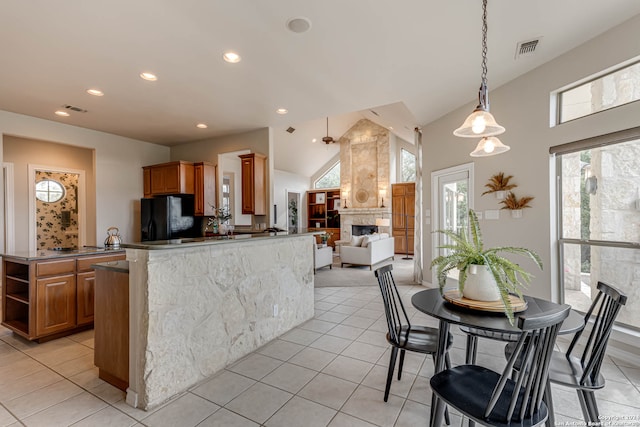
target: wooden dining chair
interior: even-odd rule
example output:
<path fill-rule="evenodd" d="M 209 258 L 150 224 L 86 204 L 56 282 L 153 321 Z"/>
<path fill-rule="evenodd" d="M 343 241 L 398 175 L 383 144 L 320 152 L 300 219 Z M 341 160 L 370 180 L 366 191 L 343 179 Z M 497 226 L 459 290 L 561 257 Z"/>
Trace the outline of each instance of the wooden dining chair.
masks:
<path fill-rule="evenodd" d="M 513 352 L 501 374 L 487 368 L 473 364 L 467 364 L 444 370 L 434 375 L 430 381 L 433 393 L 438 397 L 435 410 L 433 427 L 441 425 L 445 404 L 454 408 L 474 422 L 488 426 L 535 426 L 543 424 L 546 420 L 549 412 L 543 399 L 551 355 L 560 325 L 569 314 L 570 305 L 559 305 L 556 309 L 534 316 L 522 316 L 518 318 L 518 327 L 521 331 Z M 509 378 L 516 363 L 522 368 L 516 380 Z"/>
<path fill-rule="evenodd" d="M 400 381 L 406 350 L 430 355 L 434 358 L 438 348 L 439 329 L 431 327 L 412 325 L 410 321 L 392 275 L 392 265 L 386 265 L 374 271 L 382 294 L 388 330 L 386 339 L 392 346 L 384 397 L 384 401 L 387 402 L 391 383 L 395 367 L 398 350 L 400 350 L 400 358 L 398 370 L 398 379 Z M 453 340 L 452 335 L 449 334 L 446 348 L 449 349 Z M 448 352 L 445 357 L 445 364 L 449 368 L 450 362 Z"/>
<path fill-rule="evenodd" d="M 599 281 L 597 285 L 598 293 L 585 316 L 585 325 L 593 324 L 589 333 L 583 335 L 586 327 L 575 334 L 566 353 L 554 351 L 551 360 L 549 375 L 549 382 L 555 384 L 576 389 L 586 425 L 600 422 L 598 409 L 594 391 L 605 387 L 605 380 L 600 371 L 614 322 L 622 306 L 626 304 L 627 296 L 614 287 Z M 548 385 L 546 399 L 552 411 L 551 389 Z M 582 353 L 578 355 L 572 354 L 577 351 L 578 345 L 583 347 Z M 553 412 L 550 419 L 550 424 L 554 425 Z M 595 313 L 595 317 L 591 317 Z"/>

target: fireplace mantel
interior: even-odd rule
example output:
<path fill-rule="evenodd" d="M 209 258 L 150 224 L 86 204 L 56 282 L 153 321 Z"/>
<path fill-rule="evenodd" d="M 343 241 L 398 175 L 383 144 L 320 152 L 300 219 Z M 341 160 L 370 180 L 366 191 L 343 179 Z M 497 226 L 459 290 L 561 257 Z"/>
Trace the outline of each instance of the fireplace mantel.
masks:
<path fill-rule="evenodd" d="M 341 229 L 340 240 L 351 240 L 351 235 L 352 225 L 375 225 L 378 218 L 391 218 L 391 207 L 384 207 L 382 208 L 344 208 L 339 211 L 340 217 Z M 379 226 L 379 232 L 384 233 L 390 233 L 390 227 Z"/>

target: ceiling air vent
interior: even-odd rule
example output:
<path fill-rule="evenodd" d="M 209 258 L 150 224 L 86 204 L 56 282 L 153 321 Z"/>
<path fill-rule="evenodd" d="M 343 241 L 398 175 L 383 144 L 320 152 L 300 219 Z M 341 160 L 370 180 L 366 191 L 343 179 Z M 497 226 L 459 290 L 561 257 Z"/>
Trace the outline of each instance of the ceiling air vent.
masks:
<path fill-rule="evenodd" d="M 86 113 L 87 111 L 87 110 L 76 106 L 68 105 L 63 105 L 64 108 L 72 111 L 77 112 Z"/>
<path fill-rule="evenodd" d="M 532 40 L 520 42 L 517 45 L 516 50 L 515 59 L 525 56 L 530 56 L 534 54 L 541 40 L 541 36 L 537 38 Z"/>
<path fill-rule="evenodd" d="M 295 128 L 294 128 L 290 126 L 290 127 L 287 128 L 286 131 L 291 134 L 295 131 Z"/>

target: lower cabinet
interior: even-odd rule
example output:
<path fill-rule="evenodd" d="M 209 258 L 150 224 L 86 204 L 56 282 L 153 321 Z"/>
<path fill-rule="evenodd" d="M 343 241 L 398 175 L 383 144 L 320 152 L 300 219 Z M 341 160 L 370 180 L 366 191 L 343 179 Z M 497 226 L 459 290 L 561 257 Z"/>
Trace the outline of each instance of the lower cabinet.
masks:
<path fill-rule="evenodd" d="M 43 279 L 37 279 L 36 284 L 36 292 L 37 296 L 36 309 L 36 335 L 41 336 L 51 334 L 75 327 L 76 323 L 76 287 L 75 274 L 65 274 L 67 275 L 55 276 Z"/>
<path fill-rule="evenodd" d="M 95 272 L 91 271 L 78 273 L 77 274 L 76 293 L 77 309 L 77 324 L 82 325 L 91 324 L 94 320 Z"/>
<path fill-rule="evenodd" d="M 126 259 L 124 252 L 103 255 L 74 256 L 51 259 L 37 259 L 33 260 L 3 256 L 2 293 L 2 325 L 29 340 L 46 340 L 91 327 L 94 321 L 95 301 L 95 272 L 90 266 L 96 263 Z"/>

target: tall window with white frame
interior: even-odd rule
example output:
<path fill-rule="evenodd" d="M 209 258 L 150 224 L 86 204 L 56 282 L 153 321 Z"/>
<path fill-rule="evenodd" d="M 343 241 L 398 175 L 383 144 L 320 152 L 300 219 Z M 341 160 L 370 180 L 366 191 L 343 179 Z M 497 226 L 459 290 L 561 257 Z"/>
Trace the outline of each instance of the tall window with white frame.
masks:
<path fill-rule="evenodd" d="M 559 270 L 563 300 L 579 311 L 586 311 L 591 303 L 598 280 L 614 286 L 630 297 L 626 309 L 621 311 L 617 321 L 640 330 L 640 312 L 637 299 L 632 298 L 640 287 L 640 277 L 637 273 L 640 256 L 640 168 L 640 127 L 632 130 L 576 142 L 552 148 L 550 152 L 556 156 L 556 171 L 559 184 L 558 204 L 559 244 Z"/>

